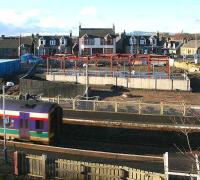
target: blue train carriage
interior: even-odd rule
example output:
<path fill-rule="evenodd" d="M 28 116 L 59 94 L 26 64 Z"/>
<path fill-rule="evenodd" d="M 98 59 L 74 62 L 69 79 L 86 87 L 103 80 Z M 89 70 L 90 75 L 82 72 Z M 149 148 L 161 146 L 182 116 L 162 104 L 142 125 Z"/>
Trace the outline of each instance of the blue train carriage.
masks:
<path fill-rule="evenodd" d="M 37 142 L 42 144 L 55 145 L 59 143 L 60 138 L 61 134 L 62 112 L 62 108 L 55 103 L 43 102 L 32 100 L 14 100 L 6 99 L 5 104 L 5 112 L 7 121 L 6 124 L 6 133 L 7 139 L 14 139 L 30 141 Z M 0 102 L 0 135 L 3 139 L 4 134 L 3 121 L 3 109 L 2 107 L 3 101 L 1 97 Z"/>

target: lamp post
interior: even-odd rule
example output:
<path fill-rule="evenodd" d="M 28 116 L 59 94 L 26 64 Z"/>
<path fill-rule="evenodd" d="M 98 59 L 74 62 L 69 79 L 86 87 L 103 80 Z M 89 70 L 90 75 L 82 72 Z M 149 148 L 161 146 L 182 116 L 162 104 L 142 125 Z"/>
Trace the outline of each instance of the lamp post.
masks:
<path fill-rule="evenodd" d="M 5 88 L 8 87 L 14 86 L 14 83 L 12 82 L 7 82 L 5 86 L 4 84 L 2 87 L 3 97 L 3 121 L 4 135 L 4 150 L 3 148 L 4 158 L 4 159 L 7 164 L 7 153 L 6 138 L 6 124 L 5 109 Z"/>

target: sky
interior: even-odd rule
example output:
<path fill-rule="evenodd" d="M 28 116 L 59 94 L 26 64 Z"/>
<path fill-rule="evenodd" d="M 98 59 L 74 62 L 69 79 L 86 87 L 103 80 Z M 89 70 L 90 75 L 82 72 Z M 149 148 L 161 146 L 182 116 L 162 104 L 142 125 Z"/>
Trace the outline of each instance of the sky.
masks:
<path fill-rule="evenodd" d="M 74 35 L 78 35 L 78 29 L 79 25 L 86 28 L 92 28 L 103 27 L 108 28 L 113 26 L 114 23 L 117 32 L 123 32 L 124 30 L 127 32 L 137 31 L 162 32 L 167 32 L 178 33 L 183 32 L 196 33 L 200 32 L 200 0 L 0 0 L 0 34 L 11 35 L 27 34 L 31 33 L 62 34 L 69 34 L 70 30 Z"/>

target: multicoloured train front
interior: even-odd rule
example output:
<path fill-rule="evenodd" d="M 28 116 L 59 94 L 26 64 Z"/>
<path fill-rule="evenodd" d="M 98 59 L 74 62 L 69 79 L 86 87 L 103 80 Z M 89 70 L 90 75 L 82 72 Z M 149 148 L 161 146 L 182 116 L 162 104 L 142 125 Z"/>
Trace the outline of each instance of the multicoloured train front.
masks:
<path fill-rule="evenodd" d="M 57 104 L 53 103 L 33 101 L 24 101 L 10 100 L 6 100 L 5 109 L 5 116 L 7 120 L 6 127 L 6 137 L 10 139 L 17 139 L 38 142 L 44 144 L 54 144 L 58 142 L 60 135 L 59 136 L 61 121 L 62 123 L 62 110 Z M 2 105 L 0 105 L 0 136 L 4 137 L 3 118 L 3 112 Z"/>

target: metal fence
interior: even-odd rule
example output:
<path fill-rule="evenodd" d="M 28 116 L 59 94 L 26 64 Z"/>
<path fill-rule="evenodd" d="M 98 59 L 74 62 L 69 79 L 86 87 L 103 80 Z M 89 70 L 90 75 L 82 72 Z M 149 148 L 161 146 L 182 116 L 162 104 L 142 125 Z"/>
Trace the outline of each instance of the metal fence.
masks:
<path fill-rule="evenodd" d="M 163 79 L 170 79 L 168 78 L 175 79 L 186 80 L 188 76 L 182 73 L 171 73 L 169 78 L 168 73 L 162 72 L 150 72 L 152 73 L 144 72 L 136 72 L 132 73 L 128 71 L 112 71 L 99 70 L 97 71 L 93 70 L 89 70 L 88 72 L 88 76 L 99 77 L 112 77 L 129 78 L 140 78 Z M 58 71 L 54 70 L 54 71 L 48 73 L 56 75 L 76 76 L 78 77 L 81 76 L 86 76 L 86 71 L 84 70 L 74 70 Z"/>
<path fill-rule="evenodd" d="M 47 155 L 39 155 L 25 154 L 21 152 L 15 152 L 15 156 L 19 156 L 18 161 L 15 161 L 15 166 L 17 170 L 16 170 L 15 174 L 20 175 L 27 175 L 34 178 L 49 179 L 55 178 L 56 179 L 61 179 L 86 180 L 98 180 L 102 179 L 111 180 L 122 180 L 120 179 L 129 180 L 164 180 L 166 175 L 162 174 L 153 172 L 145 171 L 138 169 L 132 168 L 125 166 L 112 165 L 108 164 L 79 161 L 70 160 L 66 159 L 58 159 L 46 156 Z M 22 171 L 19 170 L 23 168 L 23 173 L 17 173 Z"/>

